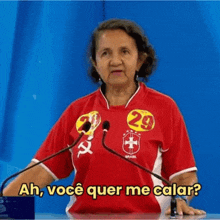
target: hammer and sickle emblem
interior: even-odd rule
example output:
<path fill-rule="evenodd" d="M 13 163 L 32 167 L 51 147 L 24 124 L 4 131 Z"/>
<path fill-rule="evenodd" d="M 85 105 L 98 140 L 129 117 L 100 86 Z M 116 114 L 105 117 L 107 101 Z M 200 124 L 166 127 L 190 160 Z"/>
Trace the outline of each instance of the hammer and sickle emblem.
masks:
<path fill-rule="evenodd" d="M 77 157 L 78 159 L 81 154 L 89 153 L 91 154 L 94 153 L 90 150 L 92 143 L 91 145 L 91 141 L 85 141 L 81 143 L 80 144 L 78 147 L 78 149 L 82 148 L 84 150 L 80 150 L 78 153 Z M 84 143 L 87 143 L 87 146 L 84 145 Z"/>

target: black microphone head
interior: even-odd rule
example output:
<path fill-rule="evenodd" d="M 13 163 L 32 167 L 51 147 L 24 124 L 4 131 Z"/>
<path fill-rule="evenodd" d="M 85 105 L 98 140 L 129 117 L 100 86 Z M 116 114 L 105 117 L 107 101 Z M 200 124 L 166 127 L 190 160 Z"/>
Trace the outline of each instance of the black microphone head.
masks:
<path fill-rule="evenodd" d="M 84 123 L 83 126 L 82 130 L 86 132 L 88 132 L 91 126 L 91 123 L 88 121 Z"/>
<path fill-rule="evenodd" d="M 108 131 L 110 127 L 110 123 L 108 121 L 104 121 L 103 124 L 103 131 L 104 129 Z"/>

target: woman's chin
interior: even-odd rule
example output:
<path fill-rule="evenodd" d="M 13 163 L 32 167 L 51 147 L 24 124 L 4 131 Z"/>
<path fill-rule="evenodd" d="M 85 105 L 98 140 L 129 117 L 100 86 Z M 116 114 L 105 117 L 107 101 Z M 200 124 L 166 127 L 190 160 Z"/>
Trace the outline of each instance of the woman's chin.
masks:
<path fill-rule="evenodd" d="M 113 78 L 106 83 L 108 85 L 117 87 L 119 86 L 126 87 L 131 84 L 128 80 L 127 78 L 121 77 L 115 77 Z"/>

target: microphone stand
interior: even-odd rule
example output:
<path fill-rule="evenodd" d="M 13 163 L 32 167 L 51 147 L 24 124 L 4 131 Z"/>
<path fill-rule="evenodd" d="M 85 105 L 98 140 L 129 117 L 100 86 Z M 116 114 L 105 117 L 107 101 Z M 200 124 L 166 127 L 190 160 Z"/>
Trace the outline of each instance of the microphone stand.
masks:
<path fill-rule="evenodd" d="M 105 143 L 105 138 L 110 126 L 109 123 L 110 122 L 105 121 L 103 124 L 103 133 L 102 144 L 105 149 L 111 153 L 114 154 L 124 160 L 145 171 L 145 172 L 149 173 L 159 179 L 166 183 L 167 185 L 172 186 L 172 185 L 169 181 L 162 177 L 156 174 L 142 166 L 133 161 L 130 160 L 121 155 L 112 149 L 108 147 Z M 177 214 L 177 206 L 176 199 L 174 195 L 172 195 L 171 198 L 171 218 L 175 218 Z"/>
<path fill-rule="evenodd" d="M 83 125 L 82 131 L 78 137 L 72 144 L 61 150 L 30 166 L 10 176 L 4 180 L 1 186 L 0 191 L 0 219 L 4 218 L 23 219 L 34 219 L 34 197 L 28 197 L 30 196 L 22 197 L 4 197 L 3 192 L 3 190 L 7 181 L 14 177 L 15 177 L 24 172 L 60 154 L 70 149 L 76 145 L 80 140 L 85 133 L 90 130 L 91 124 L 91 123 L 87 121 Z M 24 202 L 27 206 L 28 207 L 25 206 L 24 208 Z M 3 203 L 7 204 L 4 207 Z"/>
<path fill-rule="evenodd" d="M 0 193 L 0 197 L 4 196 L 3 195 L 3 190 L 5 186 L 5 185 L 8 181 L 9 180 L 14 177 L 15 177 L 24 172 L 48 160 L 64 152 L 69 149 L 70 149 L 76 145 L 80 140 L 84 134 L 86 132 L 81 132 L 79 136 L 78 137 L 75 142 L 72 143 L 72 144 L 56 153 L 53 154 L 44 159 L 43 160 L 36 163 L 31 166 L 28 167 L 10 176 L 6 179 L 4 181 L 1 186 Z"/>

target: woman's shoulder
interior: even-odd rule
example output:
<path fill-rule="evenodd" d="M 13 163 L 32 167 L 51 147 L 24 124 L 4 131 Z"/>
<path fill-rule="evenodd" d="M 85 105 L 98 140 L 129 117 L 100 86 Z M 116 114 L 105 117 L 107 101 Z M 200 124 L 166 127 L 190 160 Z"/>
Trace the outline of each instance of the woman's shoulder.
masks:
<path fill-rule="evenodd" d="M 67 108 L 67 110 L 68 110 L 72 111 L 74 108 L 75 113 L 78 109 L 80 111 L 86 107 L 84 106 L 92 106 L 94 102 L 99 94 L 100 93 L 99 90 L 97 90 L 91 93 L 81 97 L 75 100 L 71 103 L 70 104 Z"/>
<path fill-rule="evenodd" d="M 172 97 L 166 94 L 152 88 L 146 86 L 145 88 L 146 90 L 147 95 L 147 99 L 155 102 L 171 105 L 176 105 L 176 103 Z"/>
<path fill-rule="evenodd" d="M 83 105 L 89 101 L 94 100 L 97 96 L 99 94 L 99 90 L 97 90 L 93 92 L 84 96 L 80 97 L 73 101 L 70 105 L 74 105 L 75 106 L 79 105 Z"/>
<path fill-rule="evenodd" d="M 94 103 L 94 99 L 95 100 L 98 93 L 98 90 L 79 98 L 70 103 L 67 107 L 62 114 L 63 118 L 64 117 L 70 118 L 74 116 L 80 115 L 85 108 L 88 108 L 88 106 L 92 106 L 92 103 Z"/>
<path fill-rule="evenodd" d="M 179 114 L 180 111 L 178 106 L 176 102 L 172 97 L 157 90 L 147 87 L 146 86 L 147 92 L 147 99 L 146 99 L 148 103 L 149 104 L 159 111 L 162 111 L 167 114 Z"/>

